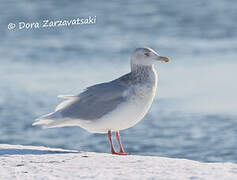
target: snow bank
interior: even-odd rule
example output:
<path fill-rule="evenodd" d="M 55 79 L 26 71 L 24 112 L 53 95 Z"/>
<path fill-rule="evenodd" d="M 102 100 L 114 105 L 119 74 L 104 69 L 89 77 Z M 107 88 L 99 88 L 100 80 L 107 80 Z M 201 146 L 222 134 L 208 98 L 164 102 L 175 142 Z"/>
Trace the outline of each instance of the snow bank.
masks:
<path fill-rule="evenodd" d="M 231 163 L 204 163 L 183 159 L 165 158 L 161 157 L 141 156 L 132 155 L 130 156 L 120 156 L 102 153 L 82 152 L 59 149 L 55 149 L 44 147 L 39 147 L 15 145 L 0 144 L 0 179 L 58 179 L 115 179 L 152 179 L 167 180 L 172 179 L 176 180 L 181 179 L 206 179 L 210 180 L 215 179 L 237 180 L 237 164 Z"/>

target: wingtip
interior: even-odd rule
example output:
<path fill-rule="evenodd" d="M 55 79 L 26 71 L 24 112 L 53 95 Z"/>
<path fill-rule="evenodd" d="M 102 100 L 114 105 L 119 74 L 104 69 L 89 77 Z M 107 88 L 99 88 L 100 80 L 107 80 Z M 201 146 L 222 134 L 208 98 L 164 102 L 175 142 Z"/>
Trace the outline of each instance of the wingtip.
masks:
<path fill-rule="evenodd" d="M 41 124 L 40 123 L 42 119 L 38 118 L 37 118 L 33 124 L 32 122 L 32 126 L 36 126 Z"/>
<path fill-rule="evenodd" d="M 56 97 L 64 99 L 76 98 L 78 96 L 74 95 L 59 95 Z"/>

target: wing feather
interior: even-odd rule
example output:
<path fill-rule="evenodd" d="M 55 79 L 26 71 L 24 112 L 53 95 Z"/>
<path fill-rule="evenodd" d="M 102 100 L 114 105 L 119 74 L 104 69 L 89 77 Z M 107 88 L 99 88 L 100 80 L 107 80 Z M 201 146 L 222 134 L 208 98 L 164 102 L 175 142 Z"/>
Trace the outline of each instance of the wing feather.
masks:
<path fill-rule="evenodd" d="M 70 99 L 63 104 L 59 105 L 56 109 L 60 111 L 61 116 L 64 118 L 78 119 L 91 120 L 98 119 L 108 113 L 114 110 L 120 103 L 125 102 L 127 97 L 127 93 L 126 93 L 129 89 L 127 86 L 119 81 L 111 81 L 111 82 L 99 84 L 89 87 L 83 92 L 77 96 L 73 96 L 73 99 Z"/>
<path fill-rule="evenodd" d="M 78 96 L 74 95 L 59 95 L 56 97 L 64 99 L 71 99 L 78 98 Z"/>

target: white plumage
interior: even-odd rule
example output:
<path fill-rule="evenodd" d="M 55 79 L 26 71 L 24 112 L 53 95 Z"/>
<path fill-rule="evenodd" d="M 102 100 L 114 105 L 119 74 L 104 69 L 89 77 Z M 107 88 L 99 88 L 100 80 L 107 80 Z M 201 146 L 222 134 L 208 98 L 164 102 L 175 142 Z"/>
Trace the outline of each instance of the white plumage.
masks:
<path fill-rule="evenodd" d="M 61 95 L 57 97 L 67 99 L 57 106 L 54 112 L 50 113 L 39 118 L 36 121 L 33 125 L 42 125 L 43 128 L 51 128 L 69 126 L 79 126 L 93 133 L 105 133 L 113 131 L 118 132 L 120 130 L 126 129 L 133 126 L 143 118 L 148 111 L 154 98 L 157 86 L 157 74 L 154 68 L 154 63 L 157 61 L 163 61 L 168 62 L 168 58 L 160 56 L 153 50 L 149 48 L 137 48 L 131 56 L 131 72 L 112 81 L 95 85 L 87 88 L 87 89 L 78 95 Z M 111 149 L 112 153 L 116 151 Z"/>

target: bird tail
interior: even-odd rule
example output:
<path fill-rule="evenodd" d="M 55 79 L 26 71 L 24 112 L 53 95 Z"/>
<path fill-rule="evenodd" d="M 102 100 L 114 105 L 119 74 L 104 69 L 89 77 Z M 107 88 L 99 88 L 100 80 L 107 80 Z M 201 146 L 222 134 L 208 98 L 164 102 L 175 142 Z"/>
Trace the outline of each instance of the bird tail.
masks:
<path fill-rule="evenodd" d="M 51 128 L 55 128 L 69 126 L 80 126 L 80 124 L 78 120 L 71 119 L 67 118 L 62 118 L 60 114 L 60 112 L 53 112 L 48 114 L 47 114 L 36 119 L 36 121 L 31 125 L 34 126 L 38 126 L 38 125 L 42 126 L 43 129 Z"/>
<path fill-rule="evenodd" d="M 36 120 L 32 125 L 34 126 L 41 125 L 43 129 L 46 128 L 52 128 L 68 126 L 68 122 L 70 122 L 70 120 L 63 118 L 62 117 L 60 113 L 60 110 L 64 108 L 70 104 L 76 99 L 79 97 L 72 95 L 59 95 L 58 97 L 66 99 L 66 100 L 60 103 L 55 109 L 55 111 L 48 114 L 42 116 L 36 119 Z"/>
<path fill-rule="evenodd" d="M 47 114 L 40 117 L 36 119 L 36 120 L 32 125 L 32 126 L 36 126 L 41 125 L 43 129 L 44 128 L 51 128 L 51 124 L 55 122 L 57 118 L 58 114 L 57 116 L 57 113 L 53 112 L 48 114 Z"/>

